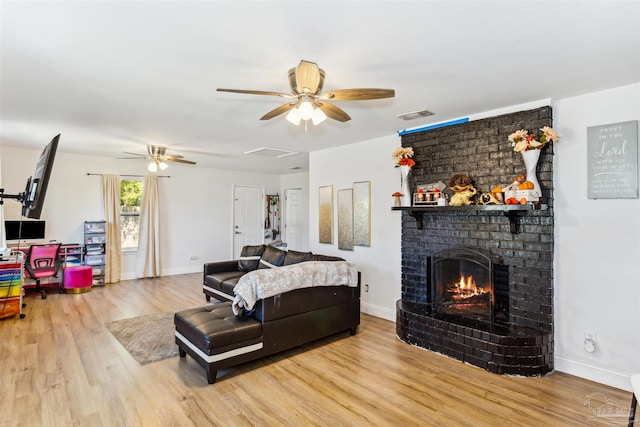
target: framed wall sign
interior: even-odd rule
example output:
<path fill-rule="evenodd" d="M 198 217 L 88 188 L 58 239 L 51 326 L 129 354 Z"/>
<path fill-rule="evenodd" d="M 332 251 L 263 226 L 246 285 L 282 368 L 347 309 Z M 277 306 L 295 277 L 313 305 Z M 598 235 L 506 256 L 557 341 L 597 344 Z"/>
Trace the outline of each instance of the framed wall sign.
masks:
<path fill-rule="evenodd" d="M 587 132 L 587 183 L 588 199 L 609 199 L 638 198 L 638 121 L 629 121 L 598 126 L 588 127 Z"/>

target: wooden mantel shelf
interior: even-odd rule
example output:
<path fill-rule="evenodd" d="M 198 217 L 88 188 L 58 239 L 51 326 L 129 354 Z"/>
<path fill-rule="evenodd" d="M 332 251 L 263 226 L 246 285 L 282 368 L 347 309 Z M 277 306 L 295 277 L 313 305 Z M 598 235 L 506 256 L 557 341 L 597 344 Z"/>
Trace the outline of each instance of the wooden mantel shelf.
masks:
<path fill-rule="evenodd" d="M 547 204 L 536 206 L 529 204 L 524 205 L 476 205 L 454 206 L 422 206 L 400 207 L 392 207 L 392 210 L 401 211 L 405 211 L 415 219 L 417 229 L 423 229 L 423 218 L 425 214 L 436 212 L 474 212 L 478 214 L 485 212 L 503 212 L 505 216 L 509 219 L 511 233 L 515 234 L 519 232 L 518 226 L 520 217 L 527 215 L 527 212 L 535 210 L 547 210 Z"/>

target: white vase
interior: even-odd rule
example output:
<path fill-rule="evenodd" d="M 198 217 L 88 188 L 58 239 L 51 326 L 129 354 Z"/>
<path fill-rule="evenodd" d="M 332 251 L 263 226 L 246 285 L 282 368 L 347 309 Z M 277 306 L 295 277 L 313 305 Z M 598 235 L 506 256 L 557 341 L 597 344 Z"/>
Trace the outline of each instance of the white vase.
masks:
<path fill-rule="evenodd" d="M 408 181 L 408 175 L 411 169 L 409 166 L 401 165 L 403 166 L 399 166 L 401 175 L 401 187 L 400 192 L 402 193 L 401 200 L 401 205 L 404 207 L 410 207 L 412 204 L 411 198 L 411 194 Z"/>
<path fill-rule="evenodd" d="M 541 197 L 542 193 L 540 185 L 537 179 L 536 169 L 540 154 L 541 150 L 537 149 L 532 149 L 525 151 L 521 152 L 525 167 L 526 172 L 527 180 L 533 183 L 534 187 L 532 191 L 539 197 Z"/>

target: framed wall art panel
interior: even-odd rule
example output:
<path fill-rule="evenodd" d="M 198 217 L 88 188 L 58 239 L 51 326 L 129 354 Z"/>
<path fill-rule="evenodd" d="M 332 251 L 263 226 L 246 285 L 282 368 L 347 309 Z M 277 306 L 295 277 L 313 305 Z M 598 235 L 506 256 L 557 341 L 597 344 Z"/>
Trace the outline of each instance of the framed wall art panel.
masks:
<path fill-rule="evenodd" d="M 319 243 L 324 243 L 333 244 L 333 185 L 323 186 L 319 187 Z"/>
<path fill-rule="evenodd" d="M 361 246 L 371 246 L 371 185 L 370 181 L 365 181 L 361 182 L 353 182 L 353 219 L 354 241 L 354 245 Z"/>
<path fill-rule="evenodd" d="M 354 246 L 353 214 L 353 189 L 342 189 L 338 191 L 338 248 L 345 250 L 353 250 Z"/>

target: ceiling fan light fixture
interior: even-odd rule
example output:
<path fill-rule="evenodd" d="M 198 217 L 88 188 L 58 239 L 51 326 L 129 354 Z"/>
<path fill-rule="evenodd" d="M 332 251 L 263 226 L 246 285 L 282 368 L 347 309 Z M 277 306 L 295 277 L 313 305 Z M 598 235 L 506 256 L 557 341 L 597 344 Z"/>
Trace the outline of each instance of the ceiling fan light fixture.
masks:
<path fill-rule="evenodd" d="M 148 170 L 151 172 L 157 172 L 158 167 L 155 161 L 151 162 L 150 162 L 148 166 Z"/>
<path fill-rule="evenodd" d="M 314 113 L 314 109 L 312 105 L 309 101 L 306 100 L 302 102 L 298 108 L 298 112 L 300 116 L 301 119 L 306 121 L 307 120 L 311 119 Z"/>
<path fill-rule="evenodd" d="M 321 123 L 326 120 L 327 116 L 326 115 L 320 108 L 316 108 L 314 111 L 311 119 L 314 125 L 317 125 Z"/>
<path fill-rule="evenodd" d="M 168 164 L 163 161 L 160 161 L 158 164 L 159 167 L 161 171 L 163 171 L 167 169 L 168 165 Z"/>
<path fill-rule="evenodd" d="M 297 108 L 293 107 L 287 115 L 286 118 L 289 122 L 297 126 L 298 125 L 300 124 L 301 118 Z"/>

